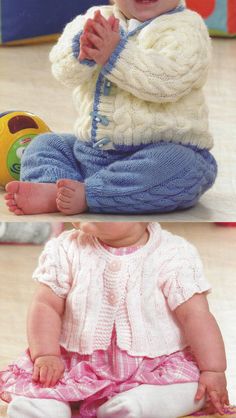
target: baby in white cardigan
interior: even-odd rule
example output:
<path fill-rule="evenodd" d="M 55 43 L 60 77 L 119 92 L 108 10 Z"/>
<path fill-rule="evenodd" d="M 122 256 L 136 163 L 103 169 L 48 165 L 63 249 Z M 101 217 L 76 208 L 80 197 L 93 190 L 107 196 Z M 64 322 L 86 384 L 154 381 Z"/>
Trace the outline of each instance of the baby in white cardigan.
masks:
<path fill-rule="evenodd" d="M 214 143 L 208 128 L 208 112 L 203 92 L 210 60 L 211 48 L 207 29 L 201 17 L 196 13 L 186 9 L 182 0 L 116 0 L 114 6 L 110 5 L 90 8 L 85 15 L 80 15 L 67 25 L 62 35 L 50 53 L 53 74 L 61 83 L 74 88 L 74 101 L 78 115 L 75 127 L 75 135 L 50 133 L 36 138 L 27 148 L 22 160 L 21 181 L 8 183 L 6 199 L 9 209 L 17 215 L 59 211 L 69 215 L 88 211 L 98 213 L 157 213 L 189 208 L 195 205 L 202 194 L 213 185 L 217 172 L 217 165 L 210 151 Z"/>
<path fill-rule="evenodd" d="M 75 229 L 64 233 L 48 242 L 40 258 L 34 277 L 39 283 L 28 317 L 28 332 L 29 350 L 6 370 L 0 373 L 0 397 L 11 402 L 8 409 L 9 418 L 71 418 L 71 405 L 75 402 L 80 402 L 79 418 L 177 418 L 198 411 L 205 404 L 210 412 L 222 412 L 224 404 L 228 404 L 225 373 L 226 363 L 223 340 L 216 322 L 209 309 L 205 293 L 211 288 L 204 276 L 201 262 L 195 248 L 184 239 L 161 229 L 160 225 L 135 222 L 131 223 L 110 223 L 83 222 L 74 224 Z"/>

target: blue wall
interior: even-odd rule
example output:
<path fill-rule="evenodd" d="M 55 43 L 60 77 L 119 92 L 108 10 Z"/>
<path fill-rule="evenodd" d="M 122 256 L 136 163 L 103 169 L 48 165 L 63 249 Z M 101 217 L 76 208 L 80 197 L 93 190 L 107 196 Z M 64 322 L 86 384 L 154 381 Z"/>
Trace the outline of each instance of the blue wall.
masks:
<path fill-rule="evenodd" d="M 0 30 L 3 44 L 5 42 L 52 34 L 61 32 L 66 23 L 70 21 L 77 15 L 85 12 L 89 7 L 108 3 L 108 0 L 27 0 L 0 0 L 1 11 L 0 16 Z"/>

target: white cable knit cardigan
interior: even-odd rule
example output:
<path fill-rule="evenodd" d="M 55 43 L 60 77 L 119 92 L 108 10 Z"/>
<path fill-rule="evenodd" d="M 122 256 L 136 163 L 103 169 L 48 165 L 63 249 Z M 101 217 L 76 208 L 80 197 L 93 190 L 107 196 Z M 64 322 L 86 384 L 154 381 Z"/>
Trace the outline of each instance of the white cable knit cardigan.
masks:
<path fill-rule="evenodd" d="M 185 240 L 162 229 L 159 224 L 149 224 L 149 239 L 146 245 L 130 255 L 119 256 L 112 254 L 103 247 L 97 239 L 77 231 L 66 232 L 48 242 L 40 258 L 39 264 L 33 276 L 36 280 L 49 286 L 58 296 L 66 299 L 61 338 L 61 345 L 69 351 L 78 352 L 82 354 L 89 354 L 98 349 L 106 350 L 110 344 L 113 327 L 115 326 L 117 335 L 117 343 L 121 350 L 126 350 L 130 355 L 154 357 L 175 352 L 185 347 L 186 343 L 173 313 L 176 307 L 190 298 L 195 294 L 207 291 L 210 287 L 203 274 L 201 262 L 195 248 Z"/>
<path fill-rule="evenodd" d="M 57 44 L 53 48 L 50 54 L 53 75 L 65 85 L 74 87 L 74 103 L 79 115 L 75 127 L 75 134 L 81 141 L 92 142 L 94 147 L 112 149 L 116 146 L 129 146 L 153 143 L 161 141 L 168 141 L 210 149 L 214 143 L 208 129 L 208 111 L 202 89 L 207 76 L 211 52 L 211 46 L 207 29 L 201 17 L 196 13 L 186 9 L 180 12 L 164 14 L 150 21 L 145 22 L 133 31 L 128 32 L 128 21 L 116 6 L 100 6 L 101 13 L 107 18 L 113 13 L 120 22 L 121 41 L 106 64 L 102 67 L 90 60 L 78 61 L 81 34 L 88 18 L 93 16 L 98 7 L 93 7 L 84 15 L 80 15 L 67 25 Z"/>

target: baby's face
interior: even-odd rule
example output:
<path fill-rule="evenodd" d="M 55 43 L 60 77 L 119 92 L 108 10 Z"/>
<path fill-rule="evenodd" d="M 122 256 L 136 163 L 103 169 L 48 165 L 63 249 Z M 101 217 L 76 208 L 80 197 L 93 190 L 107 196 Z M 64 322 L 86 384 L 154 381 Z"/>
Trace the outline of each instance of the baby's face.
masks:
<path fill-rule="evenodd" d="M 138 20 L 142 22 L 156 17 L 177 7 L 179 3 L 179 0 L 115 0 L 115 2 L 123 14 L 129 19 L 133 18 Z"/>
<path fill-rule="evenodd" d="M 129 243 L 137 237 L 143 236 L 141 235 L 145 233 L 148 223 L 136 222 L 80 222 L 78 223 L 73 223 L 73 226 L 78 229 L 97 238 L 104 242 L 116 246 L 125 239 Z"/>

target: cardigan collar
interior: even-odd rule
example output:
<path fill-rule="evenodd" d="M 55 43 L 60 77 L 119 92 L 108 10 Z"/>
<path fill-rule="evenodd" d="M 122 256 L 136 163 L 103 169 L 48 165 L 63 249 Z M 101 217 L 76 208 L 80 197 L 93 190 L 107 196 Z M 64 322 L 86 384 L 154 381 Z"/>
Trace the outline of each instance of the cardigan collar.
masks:
<path fill-rule="evenodd" d="M 146 26 L 150 23 L 156 19 L 157 19 L 162 16 L 167 15 L 175 14 L 181 12 L 182 12 L 186 9 L 185 2 L 184 0 L 180 0 L 178 6 L 174 9 L 164 13 L 157 17 L 155 17 L 144 22 L 140 22 L 140 25 L 136 28 L 127 34 L 131 36 L 135 34 Z M 127 20 L 123 13 L 120 10 L 116 4 L 113 7 L 113 12 L 115 17 L 119 19 L 121 27 L 121 32 L 127 32 L 128 28 Z"/>
<path fill-rule="evenodd" d="M 118 255 L 114 254 L 110 252 L 100 243 L 99 239 L 92 237 L 93 245 L 99 255 L 107 261 L 115 260 L 113 259 L 117 258 L 121 261 L 126 261 L 130 262 L 136 259 L 136 260 L 145 258 L 146 255 L 151 253 L 160 245 L 162 229 L 159 223 L 149 223 L 147 228 L 149 233 L 149 238 L 146 244 L 142 246 L 134 252 L 130 254 Z"/>

